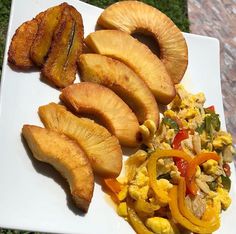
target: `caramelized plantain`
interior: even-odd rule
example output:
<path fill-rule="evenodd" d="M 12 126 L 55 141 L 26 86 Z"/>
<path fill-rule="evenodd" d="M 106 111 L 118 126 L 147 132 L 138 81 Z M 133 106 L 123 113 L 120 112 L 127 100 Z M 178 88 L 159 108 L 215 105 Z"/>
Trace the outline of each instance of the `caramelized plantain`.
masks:
<path fill-rule="evenodd" d="M 75 51 L 77 51 L 77 59 L 82 53 L 83 48 L 84 30 L 82 17 L 81 14 L 72 6 L 70 5 L 68 6 L 71 14 L 76 23 L 76 29 L 74 37 L 74 41 L 77 41 L 78 44 L 76 48 L 75 46 Z"/>
<path fill-rule="evenodd" d="M 67 3 L 63 3 L 59 5 L 51 8 L 45 11 L 44 15 L 40 17 L 40 22 L 36 36 L 30 50 L 30 56 L 32 60 L 36 65 L 41 67 L 44 63 L 47 55 L 50 48 L 54 32 L 56 28 L 61 17 L 63 11 L 68 4 Z"/>
<path fill-rule="evenodd" d="M 56 86 L 62 88 L 72 84 L 75 79 L 76 71 L 76 64 L 78 56 L 79 48 L 82 47 L 82 39 L 78 40 L 79 34 L 79 28 L 77 23 L 78 19 L 77 15 L 70 13 L 76 10 L 70 7 L 64 9 L 61 19 L 55 32 L 51 48 L 47 59 L 42 71 L 43 76 L 53 83 Z"/>
<path fill-rule="evenodd" d="M 31 60 L 29 55 L 30 53 L 30 48 L 35 38 L 38 28 L 38 20 L 37 18 L 26 22 L 21 25 L 16 31 L 12 39 L 8 52 L 8 62 L 15 66 L 16 68 L 23 69 L 28 69 L 34 66 L 34 64 Z M 42 15 L 37 15 L 40 16 Z"/>

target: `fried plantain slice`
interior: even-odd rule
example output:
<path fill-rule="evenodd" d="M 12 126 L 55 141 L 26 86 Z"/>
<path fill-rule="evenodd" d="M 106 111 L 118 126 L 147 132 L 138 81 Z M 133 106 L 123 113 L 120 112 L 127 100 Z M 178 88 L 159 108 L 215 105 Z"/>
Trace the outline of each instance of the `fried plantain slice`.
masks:
<path fill-rule="evenodd" d="M 61 17 L 63 11 L 68 4 L 67 3 L 63 3 L 57 6 L 53 7 L 52 7 L 45 11 L 44 15 L 41 17 L 40 22 L 36 36 L 30 50 L 30 56 L 32 60 L 37 66 L 41 67 L 44 63 L 47 55 L 50 48 L 54 32 L 56 28 Z"/>
<path fill-rule="evenodd" d="M 24 125 L 22 131 L 23 135 L 27 142 L 30 149 L 37 160 L 48 163 L 61 173 L 62 176 L 67 179 L 69 184 L 72 196 L 77 206 L 83 211 L 87 212 L 90 203 L 92 198 L 94 186 L 94 178 L 91 166 L 88 159 L 77 143 L 66 136 L 58 133 L 52 130 L 45 129 L 37 126 L 29 125 Z"/>
<path fill-rule="evenodd" d="M 70 11 L 74 11 L 74 8 L 68 7 L 64 9 L 61 19 L 55 32 L 51 48 L 47 59 L 42 71 L 43 76 L 50 81 L 56 86 L 62 88 L 72 84 L 75 79 L 76 71 L 76 63 L 78 59 L 78 55 L 79 49 L 82 45 L 82 40 L 78 40 L 79 34 L 78 32 L 79 28 L 77 23 L 78 19 L 77 15 L 73 14 L 73 17 Z"/>
<path fill-rule="evenodd" d="M 83 20 L 81 14 L 72 6 L 70 5 L 68 6 L 71 14 L 76 23 L 76 28 L 74 41 L 76 40 L 78 42 L 77 49 L 77 59 L 82 54 L 83 48 L 84 31 Z"/>
<path fill-rule="evenodd" d="M 29 55 L 30 53 L 30 48 L 35 38 L 38 28 L 38 20 L 37 18 L 23 23 L 16 31 L 12 39 L 8 52 L 8 62 L 13 65 L 17 68 L 25 70 L 28 69 L 33 68 L 34 64 L 31 60 Z"/>

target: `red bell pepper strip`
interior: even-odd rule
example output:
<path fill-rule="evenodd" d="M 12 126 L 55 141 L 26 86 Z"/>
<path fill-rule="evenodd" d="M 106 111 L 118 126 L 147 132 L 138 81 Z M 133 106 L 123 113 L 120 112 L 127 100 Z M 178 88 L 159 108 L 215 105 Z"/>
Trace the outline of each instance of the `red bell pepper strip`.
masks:
<path fill-rule="evenodd" d="M 188 131 L 186 130 L 180 130 L 176 135 L 173 141 L 172 146 L 175 149 L 180 149 L 181 147 L 181 141 L 188 138 L 189 136 Z M 188 166 L 188 162 L 183 159 L 179 158 L 174 158 L 174 161 L 178 169 L 181 174 L 181 176 L 185 177 L 187 168 Z"/>
<path fill-rule="evenodd" d="M 181 147 L 181 141 L 183 141 L 183 140 L 188 138 L 189 136 L 189 135 L 187 130 L 179 130 L 179 131 L 176 135 L 173 141 L 172 145 L 173 149 L 180 149 Z"/>
<path fill-rule="evenodd" d="M 214 105 L 212 105 L 210 106 L 206 108 L 205 107 L 205 112 L 209 112 L 207 113 L 211 112 L 209 113 L 215 113 L 215 109 Z"/>

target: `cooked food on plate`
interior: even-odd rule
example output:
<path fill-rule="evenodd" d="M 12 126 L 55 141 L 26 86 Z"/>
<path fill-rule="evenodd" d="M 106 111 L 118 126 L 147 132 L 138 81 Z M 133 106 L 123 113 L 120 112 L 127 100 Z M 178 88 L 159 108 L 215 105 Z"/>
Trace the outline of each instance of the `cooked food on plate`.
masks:
<path fill-rule="evenodd" d="M 56 29 L 61 17 L 63 10 L 69 5 L 65 3 L 62 4 L 54 7 L 49 8 L 45 11 L 43 17 L 42 15 L 41 21 L 38 28 L 36 36 L 33 43 L 30 48 L 30 56 L 32 60 L 37 66 L 41 67 L 45 63 L 47 55 L 51 46 L 55 29 Z"/>
<path fill-rule="evenodd" d="M 40 13 L 33 19 L 22 24 L 13 36 L 8 53 L 8 62 L 20 69 L 29 69 L 35 65 L 41 68 L 43 77 L 57 87 L 63 88 L 59 97 L 67 107 L 54 103 L 39 107 L 39 115 L 46 128 L 24 124 L 22 132 L 34 157 L 40 161 L 49 163 L 65 177 L 69 184 L 72 196 L 78 208 L 86 212 L 92 199 L 94 186 L 94 174 L 101 178 L 103 186 L 117 206 L 117 213 L 128 221 L 136 232 L 142 234 L 173 234 L 189 232 L 198 233 L 212 233 L 220 227 L 220 213 L 231 205 L 229 193 L 231 185 L 230 166 L 235 151 L 232 145 L 232 138 L 230 134 L 222 130 L 219 116 L 213 106 L 204 107 L 205 97 L 203 93 L 191 94 L 180 84 L 188 64 L 188 49 L 182 33 L 168 17 L 157 9 L 138 1 L 120 1 L 106 8 L 97 21 L 100 26 L 109 29 L 92 32 L 83 40 L 83 22 L 80 13 L 66 2 Z M 130 35 L 137 32 L 151 35 L 156 39 L 160 52 L 159 58 L 148 47 Z M 128 158 L 124 165 L 125 175 L 120 175 L 122 167 L 122 146 L 137 147 L 136 152 Z M 81 83 L 73 84 L 78 65 Z M 159 109 L 157 103 L 164 104 L 163 118 L 159 119 Z M 91 53 L 82 54 L 83 42 L 87 46 Z"/>
<path fill-rule="evenodd" d="M 140 144 L 139 124 L 137 119 L 135 115 L 125 102 L 112 91 L 104 86 L 89 82 L 81 82 L 83 83 L 74 84 L 67 87 L 62 90 L 60 97 L 63 102 L 70 108 L 74 111 L 78 113 L 91 114 L 99 118 L 102 123 L 107 127 L 109 131 L 117 137 L 121 144 L 127 146 L 132 147 L 136 147 Z"/>
<path fill-rule="evenodd" d="M 17 68 L 25 70 L 31 68 L 35 65 L 42 68 L 42 77 L 55 86 L 61 88 L 65 87 L 73 83 L 76 77 L 78 56 L 82 53 L 83 43 L 83 22 L 80 13 L 73 7 L 65 3 L 63 3 L 57 6 L 52 7 L 43 12 L 39 13 L 33 20 L 23 23 L 16 31 L 8 51 L 8 61 Z"/>
<path fill-rule="evenodd" d="M 159 113 L 158 106 L 154 97 L 149 89 L 142 79 L 135 74 L 129 67 L 119 61 L 102 55 L 96 54 L 82 54 L 79 59 L 80 72 L 80 76 L 83 81 L 98 83 L 111 89 L 126 102 L 136 115 L 138 119 L 140 124 L 143 124 L 146 120 L 151 119 L 157 126 L 159 123 Z"/>
<path fill-rule="evenodd" d="M 85 39 L 85 43 L 93 52 L 108 56 L 116 59 L 121 61 L 127 65 L 136 72 L 139 77 L 146 83 L 159 103 L 167 104 L 174 98 L 175 94 L 175 89 L 172 81 L 164 65 L 158 57 L 152 53 L 150 49 L 145 45 L 132 37 L 128 34 L 124 32 L 116 30 L 99 30 L 88 35 Z"/>
<path fill-rule="evenodd" d="M 232 145 L 232 138 L 230 134 L 221 130 L 219 116 L 213 106 L 208 107 L 204 107 L 205 97 L 203 93 L 199 93 L 195 95 L 188 93 L 181 84 L 176 86 L 177 93 L 176 97 L 168 106 L 161 121 L 159 129 L 146 140 L 146 148 L 139 150 L 126 161 L 125 166 L 125 178 L 120 177 L 120 182 L 115 179 L 104 179 L 104 186 L 110 190 L 111 196 L 117 205 L 117 213 L 121 216 L 127 219 L 137 233 L 182 233 L 186 231 L 197 233 L 211 233 L 217 230 L 220 225 L 220 213 L 231 205 L 231 200 L 229 193 L 231 184 L 230 175 L 231 174 L 229 165 L 235 152 Z"/>
<path fill-rule="evenodd" d="M 27 142 L 30 149 L 37 160 L 48 163 L 61 173 L 61 174 L 68 181 L 73 199 L 75 203 L 79 208 L 85 212 L 87 212 L 90 203 L 92 198 L 94 186 L 94 178 L 91 166 L 88 159 L 82 150 L 77 143 L 66 136 L 57 132 L 39 127 L 31 125 L 24 125 L 22 131 L 23 135 Z"/>
<path fill-rule="evenodd" d="M 120 145 L 117 138 L 109 133 L 107 129 L 91 120 L 86 118 L 80 118 L 74 115 L 70 112 L 63 106 L 55 103 L 50 103 L 50 104 L 39 107 L 39 115 L 46 128 L 54 130 L 64 134 L 71 138 L 75 140 L 87 155 L 90 161 L 92 167 L 95 174 L 104 177 L 115 177 L 119 176 L 121 170 L 122 164 L 122 153 Z"/>
<path fill-rule="evenodd" d="M 36 19 L 31 20 L 23 23 L 16 31 L 12 39 L 8 52 L 8 62 L 15 66 L 15 67 L 19 69 L 26 70 L 33 67 L 34 65 L 30 57 L 30 47 L 32 44 L 36 35 L 38 28 L 38 23 Z"/>
<path fill-rule="evenodd" d="M 82 20 L 80 15 L 75 9 L 69 6 L 64 9 L 61 17 L 59 22 L 56 28 L 48 57 L 43 67 L 42 72 L 43 76 L 49 80 L 58 87 L 65 87 L 73 83 L 76 77 L 78 54 L 79 51 L 82 46 L 81 37 L 82 39 L 81 30 L 82 24 Z M 71 12 L 75 14 L 73 16 Z"/>
<path fill-rule="evenodd" d="M 186 42 L 181 32 L 178 28 L 173 22 L 170 18 L 157 9 L 151 6 L 146 4 L 139 1 L 120 1 L 110 6 L 103 11 L 98 20 L 98 24 L 103 27 L 110 29 L 117 29 L 126 32 L 130 34 L 135 33 L 142 33 L 153 36 L 155 39 L 160 52 L 160 59 L 164 64 L 171 78 L 175 84 L 180 82 L 184 74 L 187 67 L 188 61 L 188 51 Z"/>

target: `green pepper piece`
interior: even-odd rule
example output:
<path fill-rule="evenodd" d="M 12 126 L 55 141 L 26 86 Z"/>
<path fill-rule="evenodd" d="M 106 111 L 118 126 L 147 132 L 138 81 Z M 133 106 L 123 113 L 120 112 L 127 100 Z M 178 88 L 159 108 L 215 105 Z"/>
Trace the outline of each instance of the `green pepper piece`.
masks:
<path fill-rule="evenodd" d="M 217 187 L 217 182 L 215 181 L 211 181 L 213 182 L 209 182 L 207 183 L 209 187 L 212 191 L 216 191 Z"/>
<path fill-rule="evenodd" d="M 221 177 L 223 188 L 227 190 L 228 191 L 230 191 L 231 185 L 231 181 L 229 177 L 227 176 L 225 176 L 221 175 Z"/>
<path fill-rule="evenodd" d="M 171 179 L 170 173 L 166 173 L 166 174 L 159 175 L 157 179 L 159 180 L 160 179 L 172 180 Z"/>
<path fill-rule="evenodd" d="M 177 123 L 172 119 L 167 117 L 165 117 L 162 119 L 162 123 L 166 125 L 175 130 L 175 132 L 178 132 L 179 131 L 179 127 Z"/>

